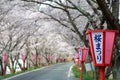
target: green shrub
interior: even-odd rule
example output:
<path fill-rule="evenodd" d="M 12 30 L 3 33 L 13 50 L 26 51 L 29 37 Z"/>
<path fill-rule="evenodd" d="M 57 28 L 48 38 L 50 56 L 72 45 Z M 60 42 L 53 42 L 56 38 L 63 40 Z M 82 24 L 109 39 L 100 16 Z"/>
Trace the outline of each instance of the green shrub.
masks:
<path fill-rule="evenodd" d="M 75 77 L 79 78 L 80 76 L 80 71 L 78 67 L 77 66 L 73 66 L 72 71 Z"/>
<path fill-rule="evenodd" d="M 80 78 L 80 71 L 78 67 L 77 66 L 73 66 L 72 71 L 75 77 Z M 83 79 L 84 80 L 92 80 L 94 79 L 90 77 L 89 74 L 84 72 Z"/>
<path fill-rule="evenodd" d="M 83 80 L 94 80 L 94 79 L 90 77 L 86 72 L 83 77 Z"/>

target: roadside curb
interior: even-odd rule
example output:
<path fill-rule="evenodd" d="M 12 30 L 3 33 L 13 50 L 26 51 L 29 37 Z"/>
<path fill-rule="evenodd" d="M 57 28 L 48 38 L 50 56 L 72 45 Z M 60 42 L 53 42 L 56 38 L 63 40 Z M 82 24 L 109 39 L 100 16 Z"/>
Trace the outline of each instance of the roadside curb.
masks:
<path fill-rule="evenodd" d="M 73 65 L 71 66 L 70 66 L 68 74 L 68 79 L 66 80 L 79 80 L 79 78 L 76 78 L 72 72 L 72 69 L 74 65 Z"/>
<path fill-rule="evenodd" d="M 50 67 L 55 65 L 57 64 L 53 64 L 53 65 L 46 66 L 36 69 L 29 71 L 18 74 L 7 78 L 1 80 L 9 80 L 9 79 L 17 77 L 25 74 L 39 70 L 43 70 L 42 69 Z M 56 63 L 59 64 L 64 64 L 62 63 Z"/>

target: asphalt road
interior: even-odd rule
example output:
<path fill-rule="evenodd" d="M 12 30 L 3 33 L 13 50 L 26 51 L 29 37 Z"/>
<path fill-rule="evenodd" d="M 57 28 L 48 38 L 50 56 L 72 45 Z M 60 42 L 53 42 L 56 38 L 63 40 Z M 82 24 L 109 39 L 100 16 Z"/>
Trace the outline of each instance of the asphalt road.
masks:
<path fill-rule="evenodd" d="M 71 72 L 71 66 L 74 64 L 69 62 L 68 64 L 68 62 L 66 63 L 57 64 L 46 67 L 39 69 L 29 72 L 18 75 L 10 78 L 4 79 L 5 80 L 80 80 L 77 78 L 75 78 Z"/>

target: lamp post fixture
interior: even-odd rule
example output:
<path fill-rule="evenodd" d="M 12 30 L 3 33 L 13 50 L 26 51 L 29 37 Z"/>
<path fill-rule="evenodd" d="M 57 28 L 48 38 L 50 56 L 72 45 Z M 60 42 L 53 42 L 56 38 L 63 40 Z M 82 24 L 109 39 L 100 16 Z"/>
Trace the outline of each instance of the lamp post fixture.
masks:
<path fill-rule="evenodd" d="M 80 80 L 82 80 L 83 76 L 84 66 L 84 62 L 86 58 L 86 55 L 89 49 L 87 48 L 78 48 L 78 51 L 80 56 L 79 57 L 80 62 L 81 60 L 81 65 L 80 76 Z"/>
<path fill-rule="evenodd" d="M 5 53 L 3 56 L 4 68 L 3 75 L 7 74 L 6 73 L 6 69 L 8 57 L 9 56 Z"/>
<path fill-rule="evenodd" d="M 117 32 L 119 31 L 116 30 L 88 30 L 87 33 L 90 46 L 90 48 L 93 60 L 95 66 L 99 67 L 100 76 L 100 80 L 105 80 L 105 76 L 104 71 L 105 73 L 105 68 L 106 66 L 110 66 L 111 64 L 112 57 L 114 45 L 115 40 Z"/>

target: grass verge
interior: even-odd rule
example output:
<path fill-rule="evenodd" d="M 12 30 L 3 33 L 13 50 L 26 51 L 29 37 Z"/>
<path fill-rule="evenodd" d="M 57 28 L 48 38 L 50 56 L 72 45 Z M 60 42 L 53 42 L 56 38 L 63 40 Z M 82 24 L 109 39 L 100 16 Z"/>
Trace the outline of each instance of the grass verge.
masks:
<path fill-rule="evenodd" d="M 75 77 L 80 78 L 80 71 L 78 67 L 77 66 L 73 66 L 72 71 Z M 94 80 L 94 79 L 90 77 L 88 73 L 84 72 L 83 79 L 84 80 Z"/>
<path fill-rule="evenodd" d="M 79 78 L 80 76 L 80 71 L 77 66 L 74 65 L 72 69 L 72 71 L 75 77 Z"/>
<path fill-rule="evenodd" d="M 0 80 L 14 76 L 25 72 L 32 71 L 32 70 L 40 68 L 41 67 L 31 67 L 27 70 L 23 71 L 19 71 L 13 74 L 7 74 L 4 76 L 0 76 Z"/>

